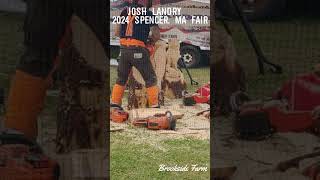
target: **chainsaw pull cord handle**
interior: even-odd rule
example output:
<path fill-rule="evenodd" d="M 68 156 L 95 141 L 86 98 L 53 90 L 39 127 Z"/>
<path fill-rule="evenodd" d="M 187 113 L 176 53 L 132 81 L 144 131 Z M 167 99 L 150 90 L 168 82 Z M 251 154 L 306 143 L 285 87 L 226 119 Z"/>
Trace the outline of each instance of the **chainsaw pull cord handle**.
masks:
<path fill-rule="evenodd" d="M 165 114 L 168 118 L 170 118 L 171 121 L 173 118 L 173 116 L 171 112 L 170 111 L 166 111 Z M 169 116 L 168 117 L 168 115 L 169 115 Z"/>
<path fill-rule="evenodd" d="M 170 127 L 168 127 L 172 130 L 175 130 L 176 126 L 176 123 L 174 118 L 173 117 L 172 112 L 168 111 L 166 111 L 165 114 L 168 118 L 169 119 L 169 123 Z"/>

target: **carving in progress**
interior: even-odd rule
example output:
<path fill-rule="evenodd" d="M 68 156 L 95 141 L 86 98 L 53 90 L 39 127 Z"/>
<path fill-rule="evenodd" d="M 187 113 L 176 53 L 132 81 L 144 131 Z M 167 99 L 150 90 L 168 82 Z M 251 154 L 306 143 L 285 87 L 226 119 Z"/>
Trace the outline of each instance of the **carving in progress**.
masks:
<path fill-rule="evenodd" d="M 163 96 L 170 98 L 182 98 L 182 91 L 186 89 L 186 84 L 184 80 L 183 75 L 179 69 L 177 64 L 180 57 L 180 42 L 176 39 L 170 39 L 168 44 L 164 41 L 160 40 L 155 43 L 155 50 L 154 54 L 150 58 L 151 62 L 157 76 L 157 84 L 160 90 L 161 88 L 159 100 L 160 104 L 164 105 L 164 101 Z M 128 103 L 128 109 L 140 108 L 144 108 L 148 106 L 147 101 L 145 83 L 141 75 L 136 68 L 133 67 L 131 75 L 129 76 L 128 85 L 129 90 Z"/>
<path fill-rule="evenodd" d="M 165 97 L 172 98 L 180 98 L 182 97 L 182 93 L 186 88 L 186 83 L 183 76 L 182 72 L 178 69 L 178 61 L 180 57 L 180 44 L 178 40 L 176 39 L 170 39 L 168 43 L 169 44 L 167 54 L 166 73 L 165 71 L 164 81 L 162 87 Z"/>

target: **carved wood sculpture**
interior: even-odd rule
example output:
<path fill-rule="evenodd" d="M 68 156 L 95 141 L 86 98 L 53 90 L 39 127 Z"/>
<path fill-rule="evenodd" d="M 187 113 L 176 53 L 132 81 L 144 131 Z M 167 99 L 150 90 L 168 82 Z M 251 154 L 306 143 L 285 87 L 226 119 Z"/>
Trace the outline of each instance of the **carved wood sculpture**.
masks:
<path fill-rule="evenodd" d="M 178 68 L 178 61 L 180 57 L 180 44 L 178 40 L 176 39 L 170 39 L 168 43 L 167 59 L 165 75 L 164 76 L 164 80 L 162 86 L 162 88 L 164 92 L 164 96 L 170 98 L 181 98 L 182 96 L 182 92 L 187 89 L 186 88 L 186 83 L 184 79 L 183 74 Z"/>
<path fill-rule="evenodd" d="M 100 162 L 91 162 L 91 159 L 98 156 L 105 156 L 106 138 L 106 97 L 107 97 L 105 84 L 106 72 L 106 56 L 102 45 L 88 26 L 77 16 L 73 16 L 71 22 L 72 33 L 66 36 L 67 46 L 62 50 L 61 61 L 59 67 L 59 82 L 60 91 L 57 110 L 58 115 L 57 120 L 56 151 L 58 155 L 56 158 L 62 166 L 62 179 L 71 179 L 75 173 L 89 172 L 89 168 L 91 169 L 90 174 L 82 175 L 88 177 L 103 177 L 107 170 L 107 165 L 101 157 Z M 81 160 L 79 160 L 75 166 L 75 159 L 69 156 L 81 156 Z M 67 172 L 71 169 L 72 172 Z M 77 168 L 81 169 L 75 170 Z"/>
<path fill-rule="evenodd" d="M 129 78 L 128 85 L 129 89 L 128 104 L 128 108 L 130 109 L 139 108 L 143 108 L 148 107 L 148 105 L 146 93 L 145 81 L 144 81 L 142 76 L 137 69 L 133 67 L 132 72 Z M 155 43 L 155 52 L 150 58 L 153 67 L 157 76 L 158 86 L 159 89 L 161 89 L 161 83 L 162 83 L 165 72 L 166 62 L 166 50 L 167 46 L 166 42 L 160 40 Z M 161 94 L 160 93 L 159 100 L 160 104 L 164 106 L 164 99 L 163 99 Z"/>
<path fill-rule="evenodd" d="M 178 68 L 178 62 L 180 55 L 180 45 L 178 39 L 169 39 L 168 46 L 166 42 L 160 40 L 155 43 L 155 53 L 150 58 L 152 64 L 157 76 L 158 86 L 160 90 L 159 101 L 161 105 L 164 105 L 164 96 L 170 98 L 182 98 L 182 93 L 186 88 L 186 83 L 183 76 L 182 72 Z M 142 108 L 148 107 L 147 100 L 146 92 L 145 83 L 141 75 L 136 68 L 133 68 L 130 76 L 128 82 L 129 91 L 128 102 L 128 109 Z"/>
<path fill-rule="evenodd" d="M 105 99 L 106 95 L 105 90 L 105 83 L 106 56 L 102 46 L 88 26 L 78 17 L 74 16 L 71 21 L 72 33 L 67 47 L 63 50 L 64 52 L 61 58 L 60 74 L 62 78 L 59 100 L 57 130 L 58 152 L 67 152 L 81 148 L 88 148 L 103 147 L 103 130 L 105 118 Z"/>
<path fill-rule="evenodd" d="M 216 105 L 220 107 L 223 113 L 229 113 L 231 109 L 230 106 L 230 101 L 229 101 L 231 94 L 237 91 L 246 91 L 246 85 L 245 74 L 244 70 L 240 64 L 236 60 L 237 56 L 233 41 L 231 36 L 224 32 L 223 32 L 216 29 L 212 32 L 214 41 L 213 46 L 215 50 L 212 61 L 212 72 L 211 70 L 212 75 L 214 91 L 213 92 L 213 101 Z"/>

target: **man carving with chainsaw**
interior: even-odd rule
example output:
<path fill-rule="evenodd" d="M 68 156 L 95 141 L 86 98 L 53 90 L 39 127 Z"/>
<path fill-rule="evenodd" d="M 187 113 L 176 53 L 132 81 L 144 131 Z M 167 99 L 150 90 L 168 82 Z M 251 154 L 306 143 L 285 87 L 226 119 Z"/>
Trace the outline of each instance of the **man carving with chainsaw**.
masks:
<path fill-rule="evenodd" d="M 17 67 L 14 78 L 11 82 L 11 86 L 8 99 L 7 110 L 5 117 L 5 128 L 14 129 L 25 134 L 27 138 L 35 140 L 37 136 L 37 117 L 43 107 L 46 94 L 46 90 L 48 86 L 47 80 L 53 67 L 53 61 L 58 54 L 58 45 L 64 34 L 66 28 L 70 21 L 72 14 L 76 14 L 90 26 L 102 44 L 106 44 L 106 38 L 104 37 L 106 32 L 105 16 L 106 10 L 104 0 L 28 0 L 26 17 L 24 26 L 25 36 L 24 43 L 26 47 L 24 52 Z"/>
<path fill-rule="evenodd" d="M 119 16 L 125 16 L 128 20 L 126 23 L 116 26 L 115 35 L 120 37 L 121 53 L 118 69 L 118 78 L 113 88 L 112 93 L 111 106 L 116 106 L 121 107 L 123 95 L 128 78 L 129 75 L 133 66 L 140 72 L 146 84 L 149 108 L 150 107 L 156 108 L 159 107 L 158 98 L 159 90 L 157 86 L 157 80 L 156 75 L 151 63 L 150 58 L 150 53 L 147 48 L 149 33 L 151 31 L 151 41 L 154 42 L 158 41 L 160 38 L 160 33 L 159 28 L 157 24 L 135 23 L 135 15 L 129 14 L 129 8 L 142 8 L 144 5 L 138 4 L 138 0 L 134 0 L 129 2 L 129 7 L 124 9 Z M 152 16 L 152 12 L 148 10 L 146 16 Z M 148 6 L 146 7 L 150 6 L 150 2 Z"/>

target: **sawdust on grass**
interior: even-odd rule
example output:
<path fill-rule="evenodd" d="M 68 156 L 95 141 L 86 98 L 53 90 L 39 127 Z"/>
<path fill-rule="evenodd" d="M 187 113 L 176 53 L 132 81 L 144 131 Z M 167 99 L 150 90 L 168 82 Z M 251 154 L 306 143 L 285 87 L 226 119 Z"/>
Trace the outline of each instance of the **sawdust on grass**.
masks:
<path fill-rule="evenodd" d="M 130 122 L 124 123 L 117 123 L 111 122 L 111 131 L 116 130 L 121 130 L 116 133 L 124 133 L 128 136 L 134 138 L 136 143 L 144 143 L 148 142 L 156 146 L 157 142 L 168 139 L 173 139 L 190 138 L 188 137 L 204 140 L 209 140 L 210 136 L 210 120 L 203 116 L 197 116 L 196 114 L 202 111 L 209 109 L 209 104 L 198 104 L 194 106 L 183 106 L 181 99 L 167 100 L 166 98 L 165 104 L 166 105 L 160 108 L 168 110 L 172 110 L 185 114 L 181 119 L 177 119 L 176 131 L 168 130 L 147 130 L 149 129 L 135 127 L 130 124 Z M 155 140 L 151 142 L 145 140 L 148 139 L 153 136 Z"/>

